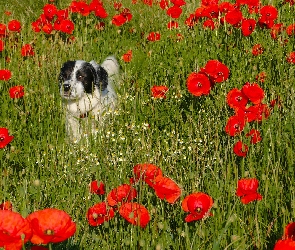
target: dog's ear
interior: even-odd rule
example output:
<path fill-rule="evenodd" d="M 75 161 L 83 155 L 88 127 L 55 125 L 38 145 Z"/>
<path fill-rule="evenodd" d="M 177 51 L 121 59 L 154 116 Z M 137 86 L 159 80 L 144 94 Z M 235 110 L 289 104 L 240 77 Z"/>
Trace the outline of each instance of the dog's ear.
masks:
<path fill-rule="evenodd" d="M 98 66 L 97 70 L 97 74 L 98 80 L 96 86 L 102 91 L 103 91 L 107 88 L 108 82 L 108 74 L 106 70 L 100 66 Z"/>

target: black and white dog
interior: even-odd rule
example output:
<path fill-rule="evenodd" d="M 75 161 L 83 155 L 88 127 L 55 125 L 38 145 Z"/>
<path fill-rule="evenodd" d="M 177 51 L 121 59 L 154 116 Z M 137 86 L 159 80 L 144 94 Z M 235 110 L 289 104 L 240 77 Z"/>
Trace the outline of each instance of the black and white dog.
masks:
<path fill-rule="evenodd" d="M 115 109 L 117 102 L 117 97 L 115 89 L 113 85 L 118 78 L 119 70 L 119 65 L 115 57 L 110 56 L 105 59 L 101 65 L 98 64 L 94 61 L 87 62 L 82 60 L 70 61 L 64 63 L 61 69 L 59 77 L 59 82 L 60 94 L 63 99 L 67 109 L 66 116 L 66 129 L 68 136 L 70 136 L 71 141 L 79 141 L 84 134 L 94 133 L 104 119 L 105 114 Z"/>

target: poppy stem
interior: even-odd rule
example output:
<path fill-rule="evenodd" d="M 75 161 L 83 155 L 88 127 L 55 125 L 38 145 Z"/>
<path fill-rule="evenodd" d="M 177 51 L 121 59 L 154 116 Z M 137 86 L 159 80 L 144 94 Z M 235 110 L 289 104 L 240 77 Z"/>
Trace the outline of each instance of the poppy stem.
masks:
<path fill-rule="evenodd" d="M 52 250 L 52 244 L 50 242 L 48 246 L 49 248 L 49 250 Z"/>

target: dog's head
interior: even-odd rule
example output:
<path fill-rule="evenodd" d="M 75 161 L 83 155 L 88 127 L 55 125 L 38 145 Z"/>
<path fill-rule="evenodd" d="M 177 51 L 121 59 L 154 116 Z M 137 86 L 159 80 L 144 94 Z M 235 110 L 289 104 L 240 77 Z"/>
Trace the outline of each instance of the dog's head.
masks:
<path fill-rule="evenodd" d="M 61 69 L 59 77 L 59 87 L 61 96 L 66 99 L 73 100 L 77 100 L 81 98 L 86 94 L 90 94 L 93 93 L 94 89 L 97 88 L 101 91 L 103 91 L 107 88 L 108 82 L 108 74 L 106 70 L 100 66 L 96 64 L 94 65 L 85 61 L 79 60 L 75 61 L 68 61 L 64 63 Z"/>

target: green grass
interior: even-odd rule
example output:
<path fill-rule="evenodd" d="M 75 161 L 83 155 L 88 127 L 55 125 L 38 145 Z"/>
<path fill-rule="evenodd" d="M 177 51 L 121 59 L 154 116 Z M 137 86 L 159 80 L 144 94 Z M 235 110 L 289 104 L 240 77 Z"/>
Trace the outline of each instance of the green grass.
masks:
<path fill-rule="evenodd" d="M 295 219 L 295 187 L 294 176 L 295 168 L 294 141 L 295 121 L 294 98 L 295 66 L 287 63 L 285 57 L 289 52 L 294 51 L 295 38 L 291 37 L 285 46 L 271 39 L 269 30 L 258 29 L 249 37 L 243 37 L 239 30 L 222 26 L 216 31 L 204 30 L 200 24 L 190 30 L 183 24 L 185 18 L 200 5 L 188 3 L 181 17 L 179 30 L 168 31 L 165 26 L 170 19 L 157 6 L 149 7 L 140 3 L 133 5 L 128 1 L 123 1 L 123 5 L 131 10 L 134 19 L 121 27 L 113 26 L 110 21 L 115 12 L 110 2 L 103 3 L 110 15 L 106 20 L 105 31 L 95 31 L 94 26 L 97 22 L 93 16 L 77 18 L 74 43 L 67 43 L 60 34 L 48 35 L 32 32 L 30 24 L 39 16 L 46 1 L 10 0 L 0 2 L 0 22 L 5 23 L 14 18 L 20 20 L 23 25 L 22 31 L 6 42 L 7 49 L 0 55 L 0 67 L 12 70 L 13 76 L 9 82 L 0 81 L 1 113 L 0 127 L 7 127 L 14 138 L 9 147 L 0 150 L 1 180 L 0 199 L 12 201 L 14 210 L 25 216 L 36 210 L 53 207 L 65 210 L 77 224 L 77 234 L 65 242 L 54 245 L 52 249 L 271 249 L 276 241 L 281 238 L 285 225 Z M 67 142 L 62 104 L 58 89 L 58 74 L 62 63 L 71 59 L 96 60 L 100 62 L 110 54 L 115 54 L 119 59 L 124 76 L 119 91 L 119 106 L 110 126 L 100 131 L 96 140 L 73 145 Z M 141 187 L 137 200 L 148 208 L 151 214 L 151 221 L 145 229 L 130 225 L 117 215 L 109 222 L 95 228 L 89 226 L 85 216 L 88 208 L 105 198 L 89 194 L 89 182 L 94 179 L 104 181 L 107 191 L 117 186 L 128 182 L 135 164 L 149 162 L 160 167 L 165 175 L 169 176 L 181 186 L 183 191 L 180 201 L 173 205 L 158 199 L 152 190 L 145 186 Z M 226 104 L 226 94 L 234 87 L 241 88 L 245 82 L 254 82 L 256 75 L 263 71 L 267 73 L 266 81 L 260 85 L 266 93 L 264 103 L 268 103 L 279 95 L 282 102 L 282 109 L 275 108 L 269 118 L 261 123 L 252 125 L 261 131 L 263 140 L 256 145 L 249 146 L 249 152 L 246 158 L 239 158 L 231 151 L 236 138 L 230 138 L 224 131 L 226 120 L 234 113 Z M 215 86 L 209 96 L 195 98 L 186 90 L 186 78 L 190 73 L 203 67 L 209 59 L 218 59 L 229 67 L 231 74 L 228 80 Z M 214 198 L 213 215 L 206 219 L 188 224 L 184 222 L 185 213 L 181 209 L 181 201 L 186 195 L 198 191 L 205 192 Z M 259 191 L 264 200 L 243 205 L 235 194 L 238 178 L 255 177 L 260 181 Z M 169 87 L 166 100 L 151 99 L 150 88 L 154 85 L 165 85 Z M 285 6 L 279 8 L 279 20 L 287 24 L 294 23 L 294 7 Z M 8 94 L 9 87 L 23 84 L 26 94 L 23 100 L 11 100 Z M 24 43 L 32 43 L 35 49 L 35 57 L 21 58 L 20 48 Z M 150 31 L 160 31 L 162 38 L 157 42 L 147 42 L 145 38 Z M 251 47 L 257 43 L 262 44 L 266 51 L 256 58 L 251 53 Z M 130 49 L 134 52 L 131 63 L 124 63 L 120 57 Z M 181 33 L 185 38 L 177 43 L 169 37 Z M 55 1 L 59 8 L 67 7 L 70 1 Z M 4 10 L 12 11 L 12 16 L 3 15 Z M 6 55 L 12 60 L 9 64 L 5 59 Z"/>

